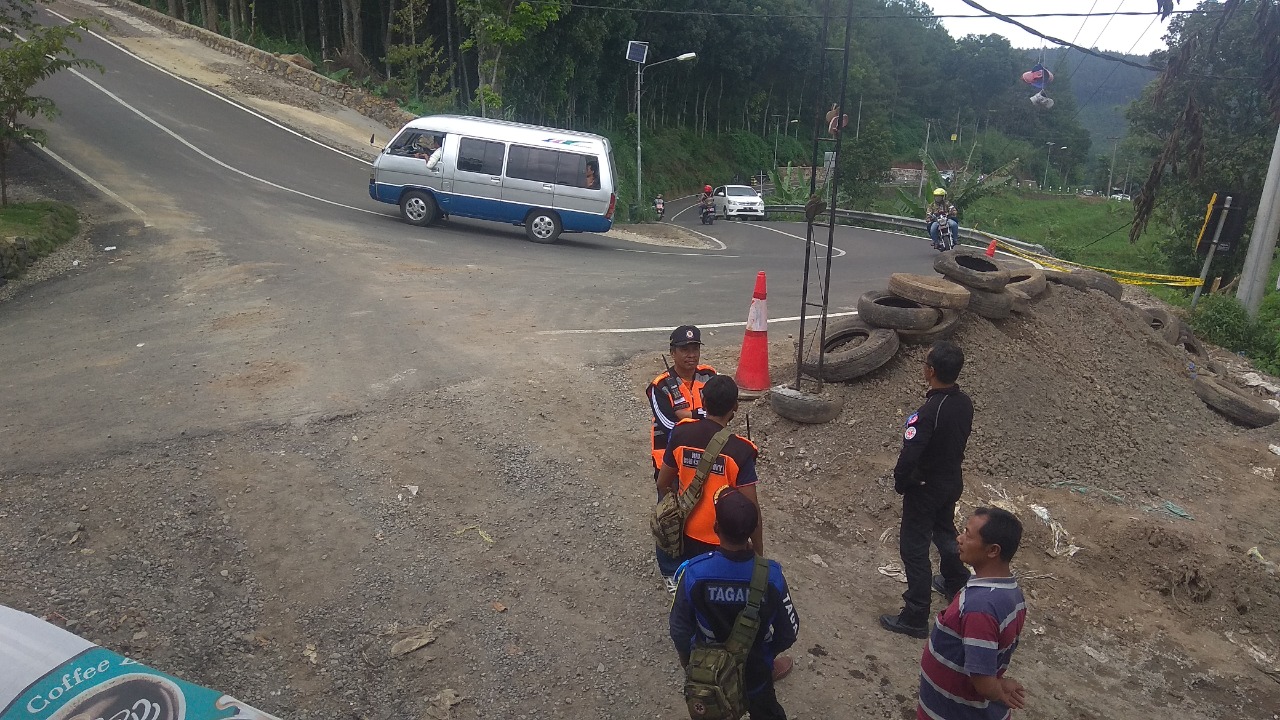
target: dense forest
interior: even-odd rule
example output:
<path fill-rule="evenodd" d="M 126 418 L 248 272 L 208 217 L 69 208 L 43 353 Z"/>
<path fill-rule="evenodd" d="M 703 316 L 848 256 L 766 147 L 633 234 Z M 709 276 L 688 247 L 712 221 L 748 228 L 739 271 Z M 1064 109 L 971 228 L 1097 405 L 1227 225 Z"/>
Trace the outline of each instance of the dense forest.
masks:
<path fill-rule="evenodd" d="M 794 138 L 811 137 L 820 115 L 836 100 L 847 3 L 818 0 L 722 1 L 712 4 L 678 0 L 609 0 L 608 5 L 552 0 L 142 0 L 156 9 L 261 46 L 308 53 L 330 74 L 341 73 L 420 112 L 455 110 L 573 128 L 624 133 L 636 123 L 635 66 L 624 57 L 628 40 L 649 42 L 649 70 L 645 73 L 639 121 L 648 129 L 679 128 L 704 136 L 746 132 L 772 145 L 786 128 Z M 1089 133 L 1082 127 L 1069 73 L 1061 73 L 1049 92 L 1058 102 L 1052 111 L 1040 110 L 1027 101 L 1034 92 L 1018 78 L 1030 66 L 1024 53 L 999 35 L 952 38 L 919 0 L 854 0 L 848 111 L 866 163 L 917 158 L 930 124 L 931 152 L 944 167 L 972 160 L 978 167 L 993 167 L 1019 156 L 1029 177 L 1043 176 L 1048 142 L 1067 149 L 1053 156 L 1049 184 L 1061 184 L 1061 172 L 1082 179 L 1092 163 Z M 818 45 L 828 7 L 833 17 L 826 51 Z M 691 51 L 698 57 L 690 62 L 656 63 Z M 820 62 L 829 62 L 826 87 L 817 87 Z"/>

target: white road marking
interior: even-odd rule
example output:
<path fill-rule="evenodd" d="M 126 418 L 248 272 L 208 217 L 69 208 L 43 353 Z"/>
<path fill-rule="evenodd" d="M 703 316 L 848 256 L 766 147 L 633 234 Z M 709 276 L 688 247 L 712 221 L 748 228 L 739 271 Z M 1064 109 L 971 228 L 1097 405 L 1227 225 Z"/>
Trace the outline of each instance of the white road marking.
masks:
<path fill-rule="evenodd" d="M 179 142 L 216 165 L 249 179 L 277 189 L 322 203 L 380 217 L 386 217 L 387 214 L 348 205 L 305 193 L 256 176 L 228 164 L 202 150 L 180 135 L 133 106 L 101 85 L 72 67 L 70 72 Z"/>
<path fill-rule="evenodd" d="M 138 55 L 112 40 L 90 29 L 89 34 L 125 54 L 150 67 L 194 88 L 243 111 L 293 135 L 361 163 L 366 166 L 372 165 L 369 161 L 307 136 L 231 99 L 214 92 L 172 72 Z M 72 20 L 51 9 L 46 9 L 49 13 L 70 24 Z"/>
<path fill-rule="evenodd" d="M 735 255 L 713 254 L 705 252 L 700 253 L 694 252 L 683 253 L 645 250 L 630 248 L 612 248 L 617 251 L 645 254 L 673 256 L 688 257 L 721 258 L 739 258 L 739 255 Z"/>
<path fill-rule="evenodd" d="M 101 192 L 119 203 L 139 216 L 142 220 L 145 228 L 153 225 L 142 210 L 97 181 L 50 149 L 37 143 L 36 147 L 68 170 L 75 174 Z"/>
<path fill-rule="evenodd" d="M 535 335 L 579 335 L 602 334 L 627 334 L 657 332 L 669 333 L 671 329 L 668 325 L 659 327 L 623 328 L 559 330 L 539 331 Z M 746 327 L 747 322 L 702 323 L 697 326 L 702 329 L 715 328 Z M 800 321 L 800 316 L 777 318 L 768 319 L 769 324 Z M 826 317 L 830 318 L 852 316 L 859 314 L 855 311 L 829 312 Z M 808 320 L 817 320 L 819 316 L 808 316 Z"/>
<path fill-rule="evenodd" d="M 763 225 L 753 225 L 753 227 L 757 227 L 789 237 L 801 240 L 806 241 L 805 237 L 800 236 Z M 847 254 L 845 250 L 832 246 L 833 257 L 842 257 Z M 826 249 L 826 244 L 819 242 L 815 240 L 815 244 Z"/>

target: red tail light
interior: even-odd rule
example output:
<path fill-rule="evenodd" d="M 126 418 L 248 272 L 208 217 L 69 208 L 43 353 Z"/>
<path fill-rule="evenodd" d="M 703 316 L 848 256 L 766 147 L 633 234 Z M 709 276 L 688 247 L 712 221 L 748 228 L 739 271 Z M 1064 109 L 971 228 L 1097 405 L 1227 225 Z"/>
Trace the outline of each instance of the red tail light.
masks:
<path fill-rule="evenodd" d="M 605 216 L 608 219 L 612 220 L 616 207 L 616 194 L 611 193 L 610 200 Z"/>

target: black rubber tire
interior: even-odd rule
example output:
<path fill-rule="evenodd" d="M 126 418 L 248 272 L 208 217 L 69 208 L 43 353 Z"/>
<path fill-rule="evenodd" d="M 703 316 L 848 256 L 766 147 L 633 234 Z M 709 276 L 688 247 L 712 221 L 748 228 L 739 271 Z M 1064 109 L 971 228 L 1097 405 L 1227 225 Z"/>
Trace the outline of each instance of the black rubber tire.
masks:
<path fill-rule="evenodd" d="M 1140 309 L 1150 327 L 1164 340 L 1171 345 L 1176 345 L 1181 334 L 1181 321 L 1169 311 L 1161 308 L 1152 308 L 1148 309 Z"/>
<path fill-rule="evenodd" d="M 1047 281 L 1082 291 L 1088 291 L 1088 286 L 1083 278 L 1064 271 L 1052 270 L 1045 270 L 1044 273 Z"/>
<path fill-rule="evenodd" d="M 829 422 L 839 416 L 843 408 L 843 401 L 838 398 L 818 396 L 798 391 L 786 386 L 776 386 L 769 391 L 769 404 L 779 416 L 797 422 L 809 424 L 816 424 Z"/>
<path fill-rule="evenodd" d="M 1007 286 L 1004 292 L 1010 296 L 1012 313 L 1024 315 L 1031 313 L 1031 298 L 1022 290 L 1012 286 Z"/>
<path fill-rule="evenodd" d="M 1113 278 L 1105 273 L 1093 270 L 1083 269 L 1076 269 L 1070 274 L 1082 278 L 1086 288 L 1099 290 L 1103 292 L 1117 300 L 1121 300 L 1123 295 L 1123 286 Z"/>
<path fill-rule="evenodd" d="M 1193 387 L 1197 396 L 1207 405 L 1234 422 L 1252 428 L 1262 427 L 1275 423 L 1280 417 L 1280 411 L 1261 399 L 1253 396 L 1246 395 L 1228 381 L 1206 376 L 1198 376 L 1193 382 Z"/>
<path fill-rule="evenodd" d="M 1190 326 L 1180 320 L 1178 337 L 1174 345 L 1183 349 L 1192 357 L 1206 361 L 1209 357 L 1207 350 L 1194 334 Z"/>
<path fill-rule="evenodd" d="M 906 273 L 893 273 L 889 279 L 888 290 L 891 294 L 917 302 L 923 305 L 941 309 L 964 309 L 969 303 L 969 290 L 963 286 L 942 278 Z"/>
<path fill-rule="evenodd" d="M 424 227 L 431 225 L 440 215 L 438 206 L 431 194 L 417 190 L 411 190 L 402 194 L 399 205 L 401 217 L 406 222 L 415 226 Z"/>
<path fill-rule="evenodd" d="M 934 270 L 948 279 L 968 287 L 993 292 L 1001 290 L 1009 283 L 1009 272 L 987 257 L 980 251 L 958 247 L 954 251 L 941 254 L 934 259 L 933 266 Z"/>
<path fill-rule="evenodd" d="M 535 209 L 528 214 L 525 221 L 526 237 L 532 242 L 540 244 L 551 244 L 557 241 L 563 229 L 558 214 L 552 211 L 541 209 Z"/>
<path fill-rule="evenodd" d="M 1010 279 L 1007 288 L 1020 290 L 1027 295 L 1029 299 L 1034 300 L 1038 298 L 1044 293 L 1047 286 L 1047 281 L 1044 271 L 1039 268 L 1029 267 L 1010 270 Z"/>
<path fill-rule="evenodd" d="M 967 309 L 982 317 L 993 320 L 1000 320 L 1010 318 L 1013 312 L 1013 296 L 1005 290 L 998 292 L 990 292 L 972 289 L 970 301 Z"/>
<path fill-rule="evenodd" d="M 809 376 L 829 382 L 845 382 L 874 371 L 889 361 L 897 352 L 900 342 L 896 332 L 890 329 L 873 327 L 858 318 L 844 318 L 828 324 L 822 361 L 822 372 L 819 376 L 816 357 L 806 357 L 802 363 L 801 370 Z"/>
<path fill-rule="evenodd" d="M 870 326 L 900 330 L 927 330 L 936 325 L 941 316 L 939 309 L 922 305 L 918 302 L 900 297 L 884 291 L 869 291 L 861 296 L 857 303 L 858 316 Z"/>
<path fill-rule="evenodd" d="M 900 343 L 916 345 L 931 344 L 940 340 L 948 338 L 952 335 L 958 326 L 961 316 L 961 311 L 946 309 L 941 311 L 941 319 L 934 327 L 924 331 L 898 331 Z"/>

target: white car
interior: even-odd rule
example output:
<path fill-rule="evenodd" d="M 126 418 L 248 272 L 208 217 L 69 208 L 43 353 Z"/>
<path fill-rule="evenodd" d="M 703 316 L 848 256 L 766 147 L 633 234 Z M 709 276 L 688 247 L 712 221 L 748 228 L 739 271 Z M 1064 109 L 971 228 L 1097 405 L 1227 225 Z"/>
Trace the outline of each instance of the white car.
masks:
<path fill-rule="evenodd" d="M 727 185 L 716 188 L 713 193 L 713 203 L 718 216 L 728 219 L 744 216 L 749 216 L 761 219 L 765 219 L 764 202 L 755 189 L 749 186 L 737 185 Z"/>

